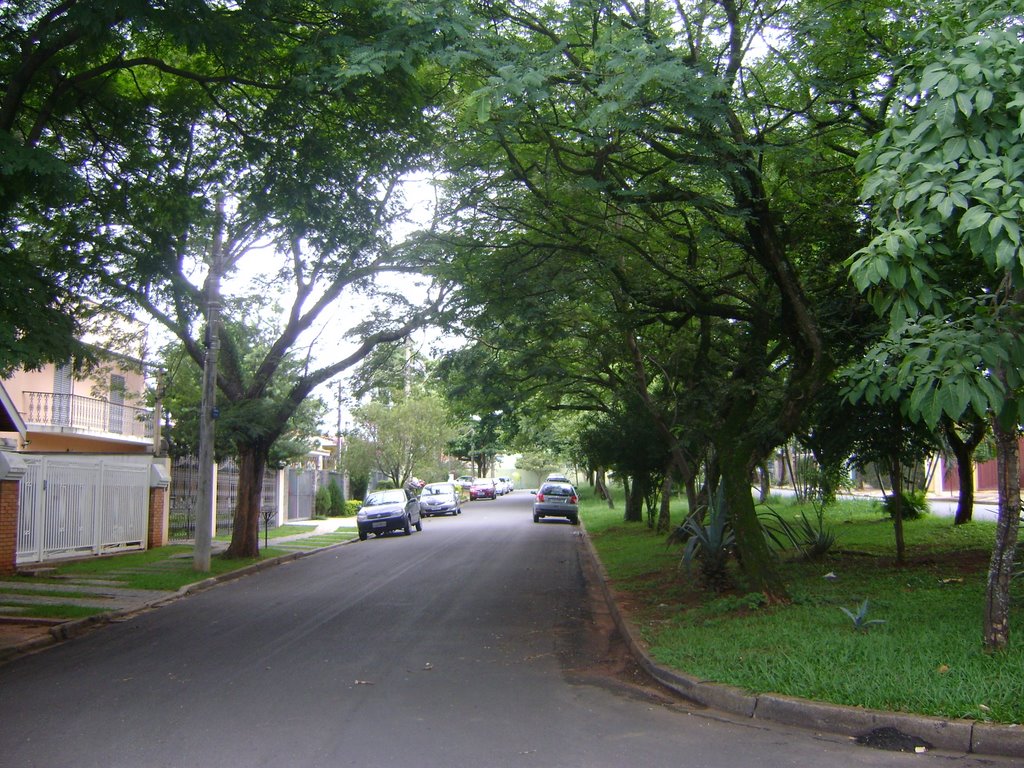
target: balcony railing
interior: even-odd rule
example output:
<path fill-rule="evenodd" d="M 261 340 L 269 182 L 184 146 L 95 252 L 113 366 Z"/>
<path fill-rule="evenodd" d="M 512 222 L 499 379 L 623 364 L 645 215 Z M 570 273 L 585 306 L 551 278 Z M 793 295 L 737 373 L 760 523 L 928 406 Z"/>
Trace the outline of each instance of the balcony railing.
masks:
<path fill-rule="evenodd" d="M 23 415 L 25 421 L 29 426 L 66 427 L 85 433 L 113 435 L 141 439 L 153 439 L 153 411 L 106 400 L 75 395 L 46 392 L 24 392 L 25 408 Z"/>

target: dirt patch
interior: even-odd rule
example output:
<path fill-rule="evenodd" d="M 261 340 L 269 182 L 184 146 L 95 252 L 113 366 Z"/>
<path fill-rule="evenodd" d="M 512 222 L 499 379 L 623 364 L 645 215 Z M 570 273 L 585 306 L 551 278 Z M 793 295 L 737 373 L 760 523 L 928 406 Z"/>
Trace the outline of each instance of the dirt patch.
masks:
<path fill-rule="evenodd" d="M 30 649 L 52 641 L 52 636 L 50 632 L 50 625 L 37 623 L 5 622 L 0 622 L 0 661 L 12 658 L 20 654 L 23 649 Z"/>
<path fill-rule="evenodd" d="M 575 683 L 600 686 L 665 706 L 683 707 L 683 703 L 647 674 L 637 661 L 619 630 L 604 595 L 598 574 L 591 559 L 581 548 L 580 563 L 583 572 L 586 600 L 573 626 L 575 630 L 568 633 L 560 645 L 560 657 L 566 679 Z M 619 593 L 616 600 L 617 609 L 628 617 L 635 607 L 629 594 Z"/>

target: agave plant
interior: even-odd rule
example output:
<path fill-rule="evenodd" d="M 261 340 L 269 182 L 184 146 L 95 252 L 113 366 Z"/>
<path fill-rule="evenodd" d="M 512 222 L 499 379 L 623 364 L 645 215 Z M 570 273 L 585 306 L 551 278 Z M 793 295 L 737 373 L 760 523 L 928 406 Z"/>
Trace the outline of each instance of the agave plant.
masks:
<path fill-rule="evenodd" d="M 845 607 L 840 608 L 851 620 L 855 631 L 866 632 L 869 626 L 886 623 L 883 619 L 867 619 L 869 603 L 867 599 L 865 599 L 856 613 Z"/>
<path fill-rule="evenodd" d="M 822 557 L 834 546 L 836 539 L 833 529 L 825 524 L 823 509 L 816 509 L 814 523 L 801 513 L 796 521 L 790 521 L 770 507 L 762 516 L 766 521 L 763 527 L 768 537 L 780 548 L 791 547 L 799 551 L 801 556 L 807 560 L 816 560 Z"/>
<path fill-rule="evenodd" d="M 667 544 L 684 544 L 684 550 L 679 565 L 685 568 L 688 574 L 692 572 L 694 563 L 699 561 L 700 573 L 703 581 L 710 588 L 716 591 L 722 591 L 729 583 L 727 564 L 735 543 L 734 534 L 729 524 L 723 497 L 720 488 L 715 502 L 708 505 L 707 512 L 707 523 L 703 522 L 700 513 L 691 515 L 669 535 Z"/>

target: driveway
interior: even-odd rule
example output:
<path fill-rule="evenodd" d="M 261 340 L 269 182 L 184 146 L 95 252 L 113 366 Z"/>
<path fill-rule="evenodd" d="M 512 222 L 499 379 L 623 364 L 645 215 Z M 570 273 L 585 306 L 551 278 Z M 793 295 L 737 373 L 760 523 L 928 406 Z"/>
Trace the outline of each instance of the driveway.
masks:
<path fill-rule="evenodd" d="M 639 677 L 626 660 L 599 603 L 591 602 L 576 527 L 555 520 L 532 524 L 529 493 L 518 492 L 499 500 L 467 503 L 461 516 L 425 520 L 422 532 L 345 545 L 212 588 L 0 667 L 0 764 L 14 766 L 147 767 L 323 766 L 477 768 L 516 766 L 656 767 L 813 766 L 820 768 L 879 766 L 1009 766 L 1012 761 L 968 756 L 895 754 L 856 746 L 847 739 L 728 717 L 679 703 Z"/>

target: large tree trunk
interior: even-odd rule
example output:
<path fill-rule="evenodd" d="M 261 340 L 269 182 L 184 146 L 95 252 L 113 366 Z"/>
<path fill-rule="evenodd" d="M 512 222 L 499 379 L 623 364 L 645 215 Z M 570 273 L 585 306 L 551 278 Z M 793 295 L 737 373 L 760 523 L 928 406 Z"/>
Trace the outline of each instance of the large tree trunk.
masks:
<path fill-rule="evenodd" d="M 744 449 L 739 441 L 724 437 L 717 448 L 723 494 L 735 537 L 737 555 L 749 590 L 763 592 L 770 603 L 788 601 L 788 594 L 777 568 L 756 512 L 750 482 L 750 474 L 753 463 L 748 451 Z"/>
<path fill-rule="evenodd" d="M 607 485 L 606 480 L 606 474 L 603 467 L 598 467 L 595 472 L 595 492 L 599 498 L 603 498 L 607 502 L 609 509 L 614 508 L 614 502 L 611 490 Z"/>
<path fill-rule="evenodd" d="M 892 468 L 892 474 L 890 479 L 893 493 L 893 509 L 892 513 L 896 545 L 896 562 L 901 565 L 905 563 L 905 552 L 906 548 L 903 521 L 903 490 L 902 463 L 897 459 Z"/>
<path fill-rule="evenodd" d="M 662 485 L 661 492 L 661 501 L 656 526 L 656 532 L 660 534 L 669 534 L 671 527 L 671 518 L 670 507 L 673 488 L 673 480 L 670 472 L 666 472 Z"/>
<path fill-rule="evenodd" d="M 626 499 L 624 517 L 624 522 L 642 522 L 644 518 L 644 504 L 647 488 L 647 478 L 642 474 L 632 477 L 632 482 L 628 483 L 626 487 Z"/>
<path fill-rule="evenodd" d="M 262 444 L 255 446 L 239 446 L 239 469 L 238 492 L 233 521 L 232 540 L 224 556 L 228 558 L 254 558 L 259 556 L 259 529 L 262 489 L 266 463 L 266 448 Z"/>
<path fill-rule="evenodd" d="M 959 485 L 958 502 L 953 525 L 965 524 L 972 521 L 975 490 L 973 453 L 984 438 L 987 431 L 984 421 L 976 418 L 966 439 L 961 438 L 954 423 L 947 418 L 942 421 L 942 431 L 956 461 Z"/>
<path fill-rule="evenodd" d="M 996 536 L 991 559 L 987 583 L 984 616 L 984 646 L 987 651 L 996 651 L 1006 648 L 1009 642 L 1010 581 L 1013 573 L 1021 510 L 1021 502 L 1019 478 L 1019 449 L 1016 429 L 1004 430 L 997 417 L 994 427 L 997 451 L 997 466 L 999 503 Z"/>
<path fill-rule="evenodd" d="M 700 503 L 696 481 L 696 475 L 685 478 L 685 490 L 687 499 L 688 511 L 688 515 L 692 515 L 698 508 Z"/>
<path fill-rule="evenodd" d="M 947 435 L 947 439 L 956 460 L 959 485 L 958 502 L 953 525 L 961 525 L 972 521 L 975 490 L 972 451 L 952 430 Z"/>
<path fill-rule="evenodd" d="M 767 502 L 771 491 L 770 470 L 767 461 L 760 463 L 758 468 L 759 490 L 759 503 L 763 503 Z"/>

